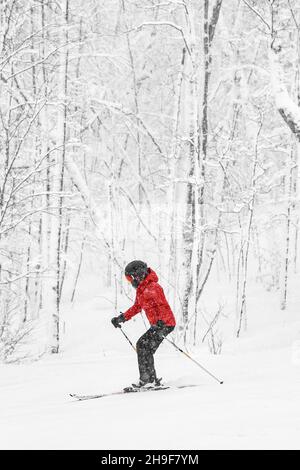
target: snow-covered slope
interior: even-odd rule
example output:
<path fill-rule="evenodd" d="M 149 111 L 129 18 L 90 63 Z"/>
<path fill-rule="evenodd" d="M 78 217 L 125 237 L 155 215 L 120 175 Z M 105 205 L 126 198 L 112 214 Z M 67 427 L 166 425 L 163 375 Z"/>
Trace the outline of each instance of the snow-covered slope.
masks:
<path fill-rule="evenodd" d="M 139 449 L 175 449 L 300 448 L 299 438 L 300 432 L 300 344 L 296 341 L 300 334 L 300 322 L 278 322 L 273 328 L 258 332 L 227 344 L 221 356 L 212 356 L 204 348 L 190 351 L 201 363 L 224 381 L 223 385 L 218 384 L 169 344 L 163 344 L 156 356 L 157 369 L 168 384 L 198 384 L 198 387 L 110 397 L 82 402 L 75 402 L 67 395 L 71 392 L 93 393 L 115 391 L 131 383 L 138 376 L 135 354 L 118 330 L 113 329 L 110 323 L 111 311 L 97 296 L 94 300 L 84 300 L 65 312 L 65 334 L 63 344 L 63 354 L 45 358 L 35 363 L 20 365 L 1 365 L 0 370 L 1 381 L 0 390 L 0 448 L 5 449 Z M 144 328 L 141 318 L 124 326 L 132 339 L 136 339 Z"/>

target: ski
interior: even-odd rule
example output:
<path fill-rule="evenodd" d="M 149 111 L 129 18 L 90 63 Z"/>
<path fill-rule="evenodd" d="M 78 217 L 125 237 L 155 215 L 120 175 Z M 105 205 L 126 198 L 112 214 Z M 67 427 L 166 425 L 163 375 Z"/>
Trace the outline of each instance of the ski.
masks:
<path fill-rule="evenodd" d="M 80 401 L 92 399 L 100 398 L 117 395 L 121 395 L 129 393 L 138 393 L 151 391 L 160 390 L 164 390 L 169 388 L 171 387 L 163 386 L 159 386 L 161 387 L 145 388 L 139 388 L 127 387 L 121 391 L 106 393 L 95 395 L 86 395 L 70 394 L 71 397 L 75 398 Z"/>
<path fill-rule="evenodd" d="M 94 395 L 81 395 L 73 393 L 69 395 L 73 398 L 74 398 L 79 401 L 102 398 L 111 396 L 122 395 L 130 393 L 142 393 L 147 392 L 164 390 L 171 389 L 180 389 L 192 387 L 196 387 L 198 385 L 185 385 L 173 386 L 161 385 L 163 386 L 146 388 L 140 387 L 142 388 L 127 387 L 120 391 L 113 392 Z"/>

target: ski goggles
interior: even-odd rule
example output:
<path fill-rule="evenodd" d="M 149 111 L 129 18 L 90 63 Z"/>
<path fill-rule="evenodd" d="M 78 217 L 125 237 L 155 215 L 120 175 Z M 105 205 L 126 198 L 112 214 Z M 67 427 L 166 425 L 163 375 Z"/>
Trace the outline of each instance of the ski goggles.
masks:
<path fill-rule="evenodd" d="M 125 273 L 125 276 L 128 282 L 132 283 L 133 279 L 131 275 L 126 275 Z"/>

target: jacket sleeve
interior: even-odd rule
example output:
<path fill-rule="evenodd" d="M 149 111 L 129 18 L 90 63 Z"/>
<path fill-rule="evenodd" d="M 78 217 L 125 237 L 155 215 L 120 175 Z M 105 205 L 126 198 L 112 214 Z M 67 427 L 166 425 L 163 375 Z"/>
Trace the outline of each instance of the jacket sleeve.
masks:
<path fill-rule="evenodd" d="M 136 298 L 134 305 L 127 310 L 123 315 L 124 315 L 125 321 L 129 320 L 138 313 L 141 312 L 142 309 L 137 300 Z"/>

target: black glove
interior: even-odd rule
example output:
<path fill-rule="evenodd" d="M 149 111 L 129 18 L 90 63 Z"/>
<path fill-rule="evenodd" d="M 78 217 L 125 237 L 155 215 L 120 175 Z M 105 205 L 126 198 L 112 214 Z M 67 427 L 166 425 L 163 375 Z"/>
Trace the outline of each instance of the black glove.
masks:
<path fill-rule="evenodd" d="M 155 323 L 157 324 L 152 325 L 152 330 L 156 332 L 161 332 L 166 325 L 165 324 L 163 320 L 159 320 Z"/>
<path fill-rule="evenodd" d="M 124 322 L 126 321 L 124 317 L 123 313 L 117 317 L 113 317 L 111 320 L 111 322 L 115 328 L 121 328 L 120 323 Z"/>
<path fill-rule="evenodd" d="M 155 326 L 160 329 L 161 328 L 165 327 L 166 326 L 163 320 L 158 320 Z"/>

